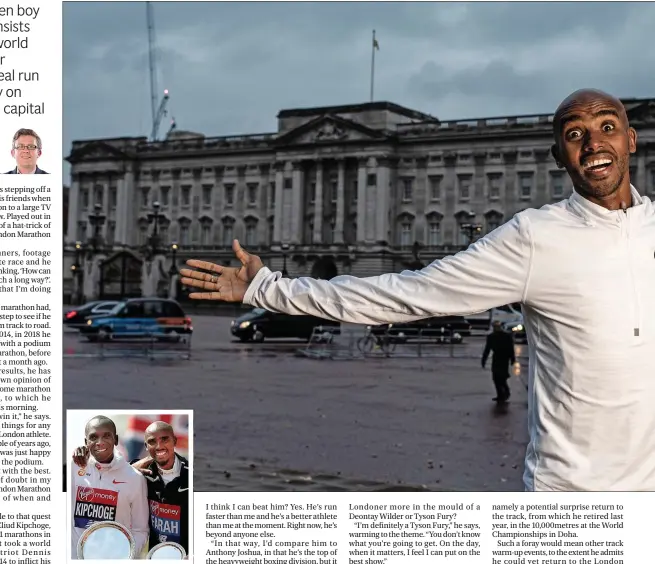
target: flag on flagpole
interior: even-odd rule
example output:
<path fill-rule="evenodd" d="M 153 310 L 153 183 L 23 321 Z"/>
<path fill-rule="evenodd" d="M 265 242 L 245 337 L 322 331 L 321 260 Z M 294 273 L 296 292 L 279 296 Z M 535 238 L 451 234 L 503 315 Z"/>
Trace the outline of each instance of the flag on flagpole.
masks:
<path fill-rule="evenodd" d="M 371 68 L 370 95 L 370 101 L 373 102 L 374 98 L 374 83 L 375 61 L 375 54 L 376 50 L 379 50 L 379 44 L 376 38 L 376 33 L 373 29 L 372 36 L 372 45 Z"/>

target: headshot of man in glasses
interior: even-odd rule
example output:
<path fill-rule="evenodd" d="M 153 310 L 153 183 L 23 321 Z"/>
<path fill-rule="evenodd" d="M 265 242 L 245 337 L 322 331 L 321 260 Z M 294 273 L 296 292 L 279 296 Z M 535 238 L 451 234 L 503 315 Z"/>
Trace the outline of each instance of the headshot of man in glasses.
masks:
<path fill-rule="evenodd" d="M 37 161 L 42 153 L 42 143 L 40 137 L 32 129 L 20 129 L 14 134 L 12 149 L 11 153 L 16 162 L 16 167 L 5 174 L 49 174 L 37 166 Z"/>

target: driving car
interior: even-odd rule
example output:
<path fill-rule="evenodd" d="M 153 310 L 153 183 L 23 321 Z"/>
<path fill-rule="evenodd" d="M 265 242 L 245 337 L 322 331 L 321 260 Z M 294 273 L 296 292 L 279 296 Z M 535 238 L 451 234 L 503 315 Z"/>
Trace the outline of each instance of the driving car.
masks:
<path fill-rule="evenodd" d="M 80 333 L 90 341 L 116 339 L 155 338 L 159 339 L 174 338 L 191 335 L 193 331 L 191 318 L 187 317 L 179 303 L 174 300 L 158 298 L 134 298 L 119 303 L 107 314 L 90 317 L 80 329 Z"/>
<path fill-rule="evenodd" d="M 74 308 L 68 311 L 64 315 L 63 322 L 67 327 L 78 328 L 86 322 L 88 318 L 97 315 L 103 315 L 108 313 L 120 302 L 116 301 L 92 301 Z"/>
<path fill-rule="evenodd" d="M 316 327 L 323 327 L 328 331 L 334 334 L 340 334 L 340 323 L 308 315 L 291 315 L 271 312 L 260 308 L 256 308 L 231 321 L 231 333 L 243 342 L 251 341 L 260 342 L 270 338 L 296 338 L 310 341 Z"/>
<path fill-rule="evenodd" d="M 373 326 L 370 330 L 372 334 L 386 334 L 395 337 L 397 342 L 415 340 L 420 337 L 423 340 L 436 340 L 439 342 L 450 342 L 452 333 L 452 343 L 460 343 L 463 339 L 463 337 L 471 335 L 471 325 L 463 316 L 438 316 L 410 322 L 403 323 Z"/>

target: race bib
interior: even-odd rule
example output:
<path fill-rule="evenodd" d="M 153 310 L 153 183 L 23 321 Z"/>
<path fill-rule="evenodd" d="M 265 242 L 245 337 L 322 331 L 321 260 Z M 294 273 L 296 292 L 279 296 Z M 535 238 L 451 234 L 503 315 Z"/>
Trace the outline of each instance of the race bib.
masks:
<path fill-rule="evenodd" d="M 80 528 L 86 528 L 92 524 L 99 521 L 115 521 L 118 499 L 118 492 L 114 491 L 83 486 L 77 486 L 76 499 L 74 511 L 74 517 L 75 527 Z"/>
<path fill-rule="evenodd" d="M 157 536 L 159 542 L 175 542 L 179 543 L 181 539 L 181 506 L 166 504 L 155 501 L 150 501 L 150 512 L 151 526 Z"/>

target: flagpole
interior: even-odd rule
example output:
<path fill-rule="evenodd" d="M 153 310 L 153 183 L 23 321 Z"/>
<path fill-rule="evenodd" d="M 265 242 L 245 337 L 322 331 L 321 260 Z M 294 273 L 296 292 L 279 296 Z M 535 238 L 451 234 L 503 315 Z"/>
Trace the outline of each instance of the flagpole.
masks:
<path fill-rule="evenodd" d="M 375 30 L 373 30 L 372 50 L 371 71 L 370 95 L 370 102 L 373 102 L 374 98 L 374 80 L 375 58 L 376 43 L 375 34 Z"/>

